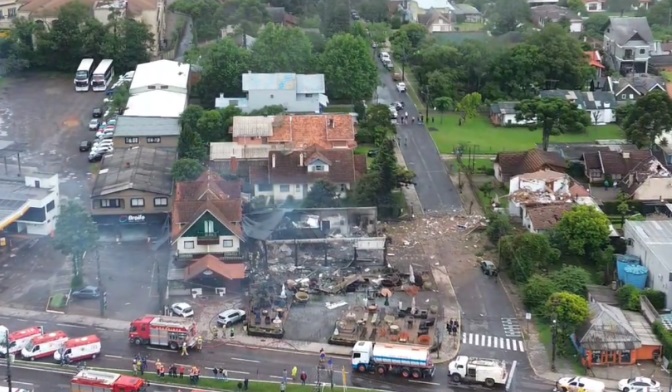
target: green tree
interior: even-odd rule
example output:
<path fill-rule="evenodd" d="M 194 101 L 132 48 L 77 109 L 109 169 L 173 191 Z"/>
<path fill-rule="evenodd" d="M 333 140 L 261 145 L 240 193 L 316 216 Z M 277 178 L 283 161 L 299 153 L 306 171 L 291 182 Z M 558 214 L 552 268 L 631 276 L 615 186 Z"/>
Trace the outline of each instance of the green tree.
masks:
<path fill-rule="evenodd" d="M 357 183 L 354 194 L 354 199 L 357 206 L 379 206 L 377 194 L 379 186 L 379 178 L 377 177 L 377 173 L 371 172 L 361 178 Z"/>
<path fill-rule="evenodd" d="M 543 150 L 547 151 L 551 135 L 570 132 L 580 133 L 585 131 L 590 122 L 589 114 L 578 108 L 576 104 L 570 102 L 563 99 L 549 98 L 536 98 L 523 101 L 516 105 L 516 118 L 519 122 L 523 120 L 534 122 L 529 129 L 535 129 L 539 127 L 542 129 L 542 138 Z"/>
<path fill-rule="evenodd" d="M 631 106 L 622 124 L 627 140 L 640 148 L 652 148 L 655 144 L 657 138 L 664 132 L 672 128 L 672 101 L 666 92 L 655 91 L 650 93 L 639 99 Z"/>
<path fill-rule="evenodd" d="M 587 287 L 592 281 L 591 274 L 586 269 L 575 266 L 564 266 L 559 270 L 555 271 L 550 274 L 549 277 L 559 292 L 560 291 L 566 291 L 577 295 L 584 296 L 587 294 Z"/>
<path fill-rule="evenodd" d="M 178 182 L 195 180 L 202 174 L 205 169 L 203 165 L 197 160 L 189 158 L 181 158 L 176 161 L 173 165 L 171 171 L 174 181 Z"/>
<path fill-rule="evenodd" d="M 408 34 L 404 31 L 400 30 L 392 36 L 391 40 L 392 50 L 393 54 L 397 60 L 401 63 L 402 67 L 402 79 L 405 78 L 405 73 L 410 57 L 414 51 L 411 41 Z"/>
<path fill-rule="evenodd" d="M 578 14 L 582 14 L 582 13 L 586 12 L 586 5 L 580 0 L 568 0 L 567 3 L 567 7 Z"/>
<path fill-rule="evenodd" d="M 403 25 L 392 37 L 393 41 L 396 35 L 406 35 L 410 41 L 411 47 L 414 51 L 420 48 L 425 41 L 429 34 L 427 29 L 424 25 L 417 23 L 409 23 Z"/>
<path fill-rule="evenodd" d="M 632 0 L 613 0 L 607 4 L 607 10 L 611 12 L 627 12 L 631 10 L 633 6 L 639 5 L 638 1 Z"/>
<path fill-rule="evenodd" d="M 377 69 L 367 43 L 364 39 L 347 34 L 335 35 L 328 41 L 324 52 L 321 57 L 321 62 L 326 81 L 327 92 L 330 98 L 337 100 L 347 100 L 351 102 L 370 99 L 378 83 Z"/>
<path fill-rule="evenodd" d="M 583 22 L 584 30 L 585 34 L 593 38 L 599 39 L 603 39 L 604 32 L 608 24 L 609 20 L 609 15 L 600 13 L 593 13 Z"/>
<path fill-rule="evenodd" d="M 83 284 L 82 269 L 82 265 L 85 254 L 95 248 L 99 237 L 97 226 L 88 212 L 79 204 L 70 201 L 61 206 L 61 210 L 56 222 L 53 240 L 54 247 L 67 257 L 70 257 L 73 263 L 73 275 L 72 284 L 73 288 L 77 288 Z"/>
<path fill-rule="evenodd" d="M 610 232 L 610 222 L 608 217 L 598 209 L 591 206 L 577 206 L 571 211 L 565 213 L 555 227 L 555 231 L 562 243 L 562 247 L 571 253 L 579 256 L 590 255 L 593 253 L 605 248 L 608 244 Z"/>
<path fill-rule="evenodd" d="M 505 269 L 509 270 L 511 278 L 515 281 L 525 283 L 530 277 L 541 269 L 557 263 L 561 252 L 553 247 L 547 236 L 539 234 L 527 233 L 522 234 L 503 236 L 499 242 L 500 265 Z"/>
<path fill-rule="evenodd" d="M 33 47 L 34 47 L 36 32 L 41 28 L 36 25 L 34 21 L 23 18 L 15 18 L 12 23 L 12 28 L 9 37 L 7 41 L 9 45 L 7 56 L 5 63 L 5 68 L 8 73 L 14 73 L 23 71 L 35 65 L 36 59 L 36 52 Z"/>
<path fill-rule="evenodd" d="M 272 116 L 284 114 L 286 110 L 285 110 L 284 106 L 280 105 L 272 105 L 266 106 L 249 112 L 244 115 L 249 116 Z M 234 108 L 236 112 L 240 112 L 238 109 Z M 231 117 L 231 126 L 232 124 L 232 115 Z M 239 115 L 238 113 L 234 115 Z M 228 115 L 224 117 L 229 117 Z"/>
<path fill-rule="evenodd" d="M 454 107 L 454 101 L 449 97 L 442 96 L 437 98 L 436 98 L 433 103 L 436 110 L 438 110 L 441 115 L 441 117 L 440 122 L 443 123 L 444 116 L 445 112 L 449 111 L 450 110 Z"/>
<path fill-rule="evenodd" d="M 129 86 L 124 84 L 115 89 L 114 94 L 110 103 L 110 109 L 111 113 L 118 113 L 122 112 L 127 108 L 127 104 L 130 97 Z"/>
<path fill-rule="evenodd" d="M 323 0 L 321 3 L 321 9 L 320 16 L 321 24 L 320 29 L 323 35 L 330 38 L 338 34 L 346 33 L 350 31 L 351 17 L 350 11 L 348 8 L 348 3 L 340 0 Z"/>
<path fill-rule="evenodd" d="M 457 106 L 457 110 L 461 112 L 464 119 L 469 118 L 473 118 L 477 116 L 479 107 L 482 105 L 482 98 L 479 93 L 475 92 L 464 96 Z"/>
<path fill-rule="evenodd" d="M 502 0 L 494 3 L 494 9 L 490 18 L 491 30 L 494 35 L 500 35 L 517 30 L 519 25 L 526 23 L 530 18 L 530 7 L 526 0 Z"/>
<path fill-rule="evenodd" d="M 303 208 L 332 208 L 340 206 L 340 200 L 337 196 L 337 186 L 325 180 L 318 180 L 312 185 L 303 202 Z"/>
<path fill-rule="evenodd" d="M 523 43 L 497 55 L 496 59 L 491 63 L 489 71 L 491 88 L 495 90 L 494 95 L 499 95 L 516 99 L 526 99 L 536 95 L 545 82 L 546 78 L 544 70 L 538 66 L 544 55 L 542 49 L 534 45 Z"/>
<path fill-rule="evenodd" d="M 488 218 L 489 220 L 486 230 L 488 237 L 493 244 L 497 244 L 502 237 L 512 234 L 513 228 L 508 215 L 501 213 L 495 213 L 490 214 Z"/>
<path fill-rule="evenodd" d="M 349 32 L 352 35 L 356 37 L 360 37 L 366 40 L 369 40 L 369 33 L 367 29 L 366 24 L 362 21 L 357 21 L 353 23 L 352 22 Z"/>
<path fill-rule="evenodd" d="M 188 129 L 194 131 L 198 129 L 197 125 L 200 118 L 203 116 L 204 110 L 201 106 L 197 105 L 188 105 L 186 109 L 181 113 L 179 123 L 183 130 Z"/>
<path fill-rule="evenodd" d="M 640 299 L 641 291 L 632 285 L 625 285 L 616 292 L 619 305 L 622 309 L 639 312 L 641 310 Z"/>
<path fill-rule="evenodd" d="M 619 214 L 621 218 L 621 225 L 622 227 L 625 223 L 626 216 L 632 212 L 632 208 L 630 204 L 630 198 L 627 194 L 623 192 L 619 192 L 616 200 L 617 204 L 616 209 Z"/>
<path fill-rule="evenodd" d="M 379 22 L 383 22 L 387 20 L 389 14 L 388 1 L 384 0 L 368 0 L 362 2 L 359 7 L 359 13 L 362 18 L 367 21 L 376 23 Z"/>
<path fill-rule="evenodd" d="M 107 58 L 113 58 L 115 68 L 118 72 L 122 72 L 135 69 L 138 64 L 144 63 L 150 61 L 150 52 L 154 44 L 154 39 L 153 35 L 146 24 L 140 23 L 133 19 L 119 18 L 114 18 L 107 27 L 107 31 L 106 38 L 103 42 L 101 50 L 103 56 Z"/>
<path fill-rule="evenodd" d="M 311 41 L 301 29 L 286 27 L 280 25 L 268 23 L 261 31 L 252 48 L 252 54 L 251 58 L 257 72 L 266 73 L 290 72 L 301 74 L 307 74 L 313 72 L 315 64 Z"/>
<path fill-rule="evenodd" d="M 204 143 L 208 144 L 212 142 L 220 141 L 228 130 L 223 129 L 224 125 L 223 119 L 221 113 L 217 110 L 210 110 L 203 112 L 196 125 L 196 129 Z"/>
<path fill-rule="evenodd" d="M 230 0 L 227 5 L 227 10 L 234 10 L 230 14 L 229 23 L 238 26 L 238 29 L 243 36 L 244 42 L 247 38 L 247 35 L 255 36 L 263 24 L 269 21 L 269 17 L 267 12 L 265 3 L 259 0 Z"/>
<path fill-rule="evenodd" d="M 221 3 L 216 0 L 177 0 L 168 7 L 171 11 L 187 15 L 192 19 L 194 29 L 193 31 L 196 42 L 205 42 L 219 37 L 220 33 L 220 28 L 225 26 L 222 22 L 225 18 L 226 13 L 224 11 Z"/>
<path fill-rule="evenodd" d="M 379 48 L 386 43 L 386 41 L 390 38 L 391 30 L 389 24 L 380 22 L 382 23 L 372 23 L 368 25 L 368 29 L 370 38 L 373 43 L 377 45 Z"/>
<path fill-rule="evenodd" d="M 523 287 L 522 292 L 523 298 L 523 302 L 527 309 L 534 310 L 543 306 L 544 306 L 552 294 L 558 291 L 553 281 L 547 277 L 539 274 L 534 274 L 529 278 L 527 282 Z"/>
<path fill-rule="evenodd" d="M 383 104 L 374 104 L 369 106 L 366 110 L 366 114 L 363 123 L 364 126 L 373 128 L 378 127 L 383 128 L 391 132 L 395 132 L 395 128 L 392 124 L 390 120 L 390 110 L 388 106 Z"/>
<path fill-rule="evenodd" d="M 562 330 L 563 335 L 567 336 L 573 332 L 575 328 L 587 321 L 590 315 L 589 305 L 586 299 L 578 295 L 560 291 L 552 294 L 546 303 L 545 310 L 546 314 L 557 322 Z"/>
<path fill-rule="evenodd" d="M 178 142 L 178 158 L 188 158 L 196 160 L 200 162 L 205 162 L 207 159 L 208 149 L 198 132 L 194 129 L 188 128 L 182 128 Z"/>
<path fill-rule="evenodd" d="M 216 42 L 205 51 L 201 59 L 201 65 L 203 69 L 201 79 L 196 88 L 196 92 L 204 106 L 210 108 L 214 107 L 215 98 L 222 92 L 225 96 L 233 97 L 242 95 L 242 74 L 249 71 L 251 63 L 249 51 L 238 47 L 232 39 L 224 39 Z"/>

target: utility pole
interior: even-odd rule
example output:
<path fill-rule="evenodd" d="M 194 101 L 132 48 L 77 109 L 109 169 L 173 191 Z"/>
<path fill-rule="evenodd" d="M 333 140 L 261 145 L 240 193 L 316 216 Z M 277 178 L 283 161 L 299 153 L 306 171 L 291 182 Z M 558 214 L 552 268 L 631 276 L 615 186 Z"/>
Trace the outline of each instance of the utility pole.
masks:
<path fill-rule="evenodd" d="M 9 339 L 9 330 L 6 330 L 5 333 L 6 354 L 7 374 L 6 379 L 8 388 L 11 392 L 12 390 L 11 365 L 11 356 L 9 348 L 10 344 Z"/>
<path fill-rule="evenodd" d="M 425 123 L 429 123 L 429 108 L 431 104 L 430 101 L 430 93 L 429 86 L 425 86 L 424 88 L 425 98 Z"/>
<path fill-rule="evenodd" d="M 557 320 L 554 318 L 552 322 L 552 350 L 551 365 L 551 369 L 554 373 L 556 370 L 555 362 L 556 358 L 557 334 Z"/>
<path fill-rule="evenodd" d="M 95 253 L 97 270 L 97 274 L 98 288 L 101 293 L 100 302 L 100 316 L 105 318 L 105 311 L 107 307 L 107 294 L 103 286 L 102 278 L 101 273 L 100 256 L 98 248 L 96 248 Z"/>

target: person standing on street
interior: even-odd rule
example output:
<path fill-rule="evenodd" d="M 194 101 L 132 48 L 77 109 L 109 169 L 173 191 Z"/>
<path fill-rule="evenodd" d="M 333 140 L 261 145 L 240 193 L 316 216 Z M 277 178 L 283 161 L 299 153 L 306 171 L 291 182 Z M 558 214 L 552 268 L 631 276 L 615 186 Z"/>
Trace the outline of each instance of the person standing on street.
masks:
<path fill-rule="evenodd" d="M 301 384 L 304 385 L 306 384 L 307 377 L 307 373 L 304 371 L 302 371 L 300 375 Z"/>
<path fill-rule="evenodd" d="M 182 345 L 181 357 L 182 356 L 187 356 L 189 355 L 188 350 L 187 342 L 185 340 Z"/>
<path fill-rule="evenodd" d="M 291 374 L 292 380 L 295 381 L 298 374 L 298 369 L 295 365 L 292 369 Z"/>
<path fill-rule="evenodd" d="M 197 339 L 197 350 L 201 351 L 202 350 L 203 340 L 202 336 L 199 335 Z"/>

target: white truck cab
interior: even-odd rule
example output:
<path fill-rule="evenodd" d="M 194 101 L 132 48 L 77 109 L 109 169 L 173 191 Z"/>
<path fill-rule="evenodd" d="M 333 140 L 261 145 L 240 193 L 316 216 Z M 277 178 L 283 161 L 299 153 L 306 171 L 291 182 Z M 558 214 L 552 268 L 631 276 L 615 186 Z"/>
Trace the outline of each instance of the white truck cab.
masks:
<path fill-rule="evenodd" d="M 493 387 L 498 384 L 502 385 L 506 383 L 508 375 L 505 362 L 500 360 L 470 357 L 466 356 L 459 356 L 448 365 L 449 372 L 448 374 L 452 381 L 457 383 L 464 382 L 471 382 L 482 383 L 489 387 Z"/>

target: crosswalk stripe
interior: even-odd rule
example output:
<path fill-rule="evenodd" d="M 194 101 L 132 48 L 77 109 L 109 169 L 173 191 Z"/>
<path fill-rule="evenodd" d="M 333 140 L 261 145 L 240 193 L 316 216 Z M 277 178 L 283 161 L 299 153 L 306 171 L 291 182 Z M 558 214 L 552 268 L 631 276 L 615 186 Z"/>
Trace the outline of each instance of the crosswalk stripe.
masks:
<path fill-rule="evenodd" d="M 500 342 L 500 348 L 504 349 L 504 338 L 499 338 Z"/>
<path fill-rule="evenodd" d="M 524 342 L 521 340 L 510 339 L 506 338 L 496 337 L 488 335 L 469 333 L 462 333 L 462 343 L 472 345 L 512 351 L 517 351 L 524 352 Z"/>
<path fill-rule="evenodd" d="M 510 340 L 508 339 L 506 339 L 506 349 L 509 350 L 510 350 Z"/>
<path fill-rule="evenodd" d="M 481 346 L 485 346 L 486 341 L 486 337 L 485 335 L 481 335 Z"/>
<path fill-rule="evenodd" d="M 525 352 L 524 343 L 523 341 L 519 341 L 519 347 L 521 352 Z"/>
<path fill-rule="evenodd" d="M 488 336 L 488 347 L 492 346 L 491 345 L 491 341 L 492 337 L 490 336 Z"/>

